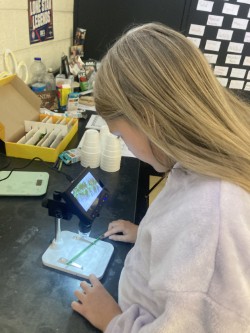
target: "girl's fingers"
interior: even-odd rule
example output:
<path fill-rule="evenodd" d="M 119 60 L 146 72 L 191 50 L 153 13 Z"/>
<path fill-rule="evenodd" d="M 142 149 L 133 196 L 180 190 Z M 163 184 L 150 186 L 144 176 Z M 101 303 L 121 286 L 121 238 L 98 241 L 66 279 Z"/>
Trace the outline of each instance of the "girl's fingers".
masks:
<path fill-rule="evenodd" d="M 77 290 L 75 291 L 74 292 L 75 297 L 76 296 L 79 301 L 83 303 L 85 295 L 84 291 Z"/>
<path fill-rule="evenodd" d="M 89 277 L 89 279 L 93 287 L 100 286 L 98 285 L 102 285 L 98 278 L 93 274 L 92 273 Z"/>
<path fill-rule="evenodd" d="M 80 284 L 80 285 L 83 290 L 84 291 L 89 290 L 87 289 L 92 287 L 91 284 L 90 284 L 87 282 L 86 281 L 82 281 Z"/>
<path fill-rule="evenodd" d="M 114 221 L 110 223 L 109 222 L 108 230 L 114 229 L 115 227 L 119 227 L 120 224 L 118 223 L 120 222 Z"/>
<path fill-rule="evenodd" d="M 122 241 L 120 242 L 124 241 L 123 242 L 127 240 L 124 239 L 124 235 L 112 235 L 108 238 L 115 241 Z"/>
<path fill-rule="evenodd" d="M 107 232 L 105 232 L 104 237 L 107 237 L 111 235 L 119 232 L 123 232 L 123 230 L 122 226 L 112 226 L 110 227 L 109 227 Z"/>
<path fill-rule="evenodd" d="M 81 303 L 77 302 L 78 301 L 73 301 L 71 304 L 72 309 L 77 312 L 80 313 L 81 313 Z"/>
<path fill-rule="evenodd" d="M 113 222 L 109 223 L 108 229 L 111 229 L 116 227 L 123 228 L 124 228 L 124 222 L 129 222 L 124 220 L 118 219 L 120 220 L 111 221 Z"/>

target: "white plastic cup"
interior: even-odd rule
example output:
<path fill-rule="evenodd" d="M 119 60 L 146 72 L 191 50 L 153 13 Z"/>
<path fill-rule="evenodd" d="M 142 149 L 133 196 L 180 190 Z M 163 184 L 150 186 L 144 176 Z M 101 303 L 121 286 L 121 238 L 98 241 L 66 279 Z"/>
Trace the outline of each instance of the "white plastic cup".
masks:
<path fill-rule="evenodd" d="M 121 150 L 119 149 L 115 150 L 111 150 L 107 148 L 105 148 L 102 150 L 102 154 L 108 157 L 113 158 L 117 158 L 121 156 Z"/>
<path fill-rule="evenodd" d="M 108 156 L 102 153 L 101 155 L 100 164 L 100 168 L 105 171 L 110 172 L 115 172 L 119 170 L 120 169 L 121 159 L 121 154 L 114 155 Z"/>
<path fill-rule="evenodd" d="M 100 160 L 94 161 L 96 160 L 89 160 L 81 159 L 81 165 L 86 168 L 88 167 L 91 168 L 98 168 L 100 165 Z"/>
<path fill-rule="evenodd" d="M 119 141 L 117 139 L 118 143 L 117 141 L 116 143 L 112 145 L 108 144 L 105 145 L 105 147 L 103 147 L 103 151 L 117 152 L 121 152 L 121 146 Z"/>
<path fill-rule="evenodd" d="M 89 129 L 87 130 L 86 130 L 84 135 L 83 144 L 82 146 L 85 146 L 96 145 L 100 143 L 99 140 L 100 142 L 99 132 L 97 130 L 93 129 Z"/>
<path fill-rule="evenodd" d="M 113 157 L 114 156 L 121 155 L 121 143 L 120 139 L 116 137 L 116 136 L 112 134 L 107 134 L 105 140 L 105 144 L 102 148 L 102 153 L 105 155 Z"/>
<path fill-rule="evenodd" d="M 100 130 L 100 142 L 102 149 L 105 146 L 106 138 L 109 133 L 110 135 L 110 133 L 109 129 L 107 125 L 103 125 Z"/>
<path fill-rule="evenodd" d="M 118 138 L 114 135 L 110 133 L 105 135 L 105 143 L 103 147 L 102 147 L 100 163 L 100 168 L 105 171 L 108 172 L 115 172 L 119 170 L 120 169 L 121 159 L 121 143 L 119 138 Z"/>
<path fill-rule="evenodd" d="M 99 150 L 95 152 L 89 152 L 82 149 L 81 151 L 80 162 L 81 160 L 81 165 L 84 167 L 96 168 L 100 166 L 100 150 Z"/>
<path fill-rule="evenodd" d="M 100 153 L 98 152 L 94 153 L 90 153 L 85 151 L 81 151 L 81 158 L 86 159 L 100 159 Z"/>
<path fill-rule="evenodd" d="M 120 161 L 121 159 L 121 154 L 113 154 L 113 153 L 109 155 L 105 154 L 103 153 L 105 152 L 101 153 L 101 159 L 108 161 Z"/>
<path fill-rule="evenodd" d="M 99 132 L 96 130 L 94 130 L 90 129 L 85 132 L 83 143 L 81 149 L 81 153 L 97 154 L 100 156 L 101 149 L 100 144 Z"/>
<path fill-rule="evenodd" d="M 103 171 L 110 172 L 115 172 L 119 171 L 120 167 L 120 163 L 119 165 L 109 166 L 102 163 L 101 162 L 100 167 Z"/>
<path fill-rule="evenodd" d="M 115 163 L 109 163 L 103 162 L 101 159 L 100 165 L 101 169 L 104 169 L 104 167 L 106 171 L 107 169 L 111 171 L 112 173 L 113 169 L 118 170 L 120 169 L 120 164 L 119 162 Z"/>
<path fill-rule="evenodd" d="M 100 166 L 102 167 L 109 168 L 113 168 L 111 169 L 116 168 L 120 168 L 120 164 L 119 162 L 115 163 L 109 163 L 101 161 Z"/>
<path fill-rule="evenodd" d="M 120 145 L 120 139 L 116 136 L 111 133 L 110 133 L 106 135 L 105 146 L 112 146 L 112 147 L 114 146 L 115 147 L 119 145 Z"/>
<path fill-rule="evenodd" d="M 81 151 L 83 151 L 87 153 L 95 153 L 93 154 L 99 153 L 99 155 L 101 151 L 100 149 L 100 145 L 97 145 L 93 146 L 82 146 Z"/>

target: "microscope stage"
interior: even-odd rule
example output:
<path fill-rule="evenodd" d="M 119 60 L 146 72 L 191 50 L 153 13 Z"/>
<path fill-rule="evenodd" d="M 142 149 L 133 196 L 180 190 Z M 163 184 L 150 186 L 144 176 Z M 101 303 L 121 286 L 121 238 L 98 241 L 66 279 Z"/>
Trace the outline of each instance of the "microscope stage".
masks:
<path fill-rule="evenodd" d="M 114 248 L 112 244 L 89 237 L 84 237 L 69 231 L 61 231 L 61 242 L 59 243 L 53 241 L 42 257 L 42 261 L 44 265 L 74 275 L 87 279 L 90 274 L 95 274 L 98 279 L 101 279 L 105 271 L 113 252 Z M 67 265 L 67 262 L 70 260 L 85 248 L 86 248 L 94 241 L 97 241 L 80 256 L 71 263 Z"/>

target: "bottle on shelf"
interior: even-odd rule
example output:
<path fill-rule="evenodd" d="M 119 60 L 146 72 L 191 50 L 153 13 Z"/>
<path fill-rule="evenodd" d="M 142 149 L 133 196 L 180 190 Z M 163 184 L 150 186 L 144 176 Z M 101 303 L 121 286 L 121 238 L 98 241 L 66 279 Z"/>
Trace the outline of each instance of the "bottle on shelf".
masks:
<path fill-rule="evenodd" d="M 56 88 L 55 78 L 53 72 L 52 68 L 49 68 L 46 76 L 46 91 L 48 91 L 55 90 Z"/>
<path fill-rule="evenodd" d="M 35 92 L 41 92 L 46 90 L 46 67 L 42 61 L 40 57 L 35 57 L 33 62 L 30 68 L 31 80 L 31 89 Z"/>
<path fill-rule="evenodd" d="M 89 84 L 87 78 L 85 76 L 81 76 L 80 79 L 80 87 L 81 91 L 87 91 L 89 88 Z"/>

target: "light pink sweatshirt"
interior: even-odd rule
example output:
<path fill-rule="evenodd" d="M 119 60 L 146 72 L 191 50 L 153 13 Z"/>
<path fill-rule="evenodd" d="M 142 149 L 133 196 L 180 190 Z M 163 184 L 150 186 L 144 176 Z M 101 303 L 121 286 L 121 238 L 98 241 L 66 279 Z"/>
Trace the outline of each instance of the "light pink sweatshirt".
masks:
<path fill-rule="evenodd" d="M 177 164 L 169 176 L 166 186 L 150 206 L 146 215 L 140 224 L 136 244 L 127 256 L 120 280 L 119 287 L 119 303 L 123 313 L 112 320 L 104 333 L 242 333 L 250 332 L 250 194 L 234 184 L 182 170 Z"/>

